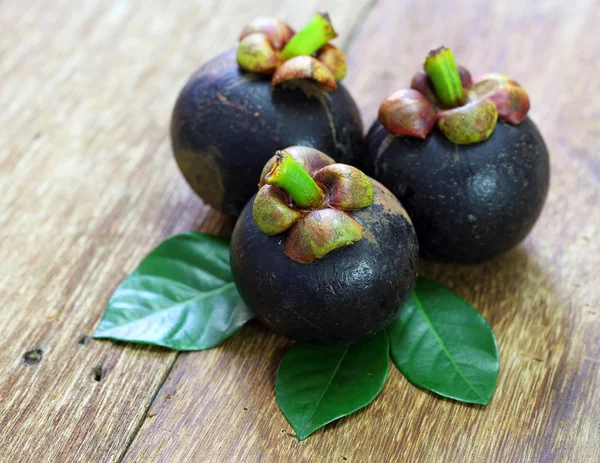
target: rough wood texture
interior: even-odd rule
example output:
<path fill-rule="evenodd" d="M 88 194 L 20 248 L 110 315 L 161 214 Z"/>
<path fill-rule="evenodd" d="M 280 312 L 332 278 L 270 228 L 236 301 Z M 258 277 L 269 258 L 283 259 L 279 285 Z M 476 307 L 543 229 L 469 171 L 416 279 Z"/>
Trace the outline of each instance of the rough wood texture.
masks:
<path fill-rule="evenodd" d="M 241 27 L 260 12 L 248 2 L 172 2 L 120 1 L 36 1 L 0 0 L 0 283 L 0 461 L 9 463 L 117 461 L 125 451 L 175 360 L 176 352 L 93 341 L 81 337 L 92 333 L 115 286 L 137 265 L 146 253 L 167 236 L 192 227 L 216 233 L 229 233 L 232 224 L 205 206 L 189 191 L 172 158 L 168 133 L 170 113 L 178 91 L 198 65 L 235 44 Z M 295 24 L 308 18 L 323 2 L 303 2 L 298 8 L 272 1 L 263 3 L 263 13 L 284 17 Z M 360 12 L 332 4 L 330 10 L 341 21 L 340 33 L 347 37 Z M 42 351 L 40 363 L 26 365 L 23 355 L 34 348 Z"/>
<path fill-rule="evenodd" d="M 53 2 L 0 0 L 0 298 L 0 462 L 104 462 L 124 460 L 129 462 L 330 461 L 382 462 L 393 461 L 600 461 L 600 285 L 600 208 L 600 84 L 596 75 L 600 52 L 597 37 L 600 9 L 598 2 L 464 2 L 451 6 L 442 1 L 314 2 L 259 3 L 208 0 L 203 2 L 85 1 L 63 0 Z M 202 205 L 185 184 L 171 158 L 167 130 L 171 107 L 181 84 L 201 62 L 234 44 L 240 25 L 258 14 L 274 13 L 299 25 L 315 8 L 328 8 L 349 48 L 349 84 L 369 125 L 383 96 L 406 85 L 427 50 L 444 42 L 473 73 L 496 70 L 514 77 L 528 89 L 533 103 L 532 116 L 545 136 L 552 156 L 552 186 L 544 214 L 525 244 L 501 258 L 477 268 L 424 264 L 421 272 L 447 285 L 477 307 L 492 325 L 499 341 L 502 367 L 497 392 L 489 407 L 466 406 L 414 389 L 393 367 L 383 394 L 368 408 L 321 430 L 304 442 L 297 442 L 275 403 L 273 385 L 277 364 L 290 344 L 254 322 L 213 351 L 177 355 L 165 350 L 93 341 L 81 337 L 93 331 L 111 291 L 151 248 L 167 236 L 191 228 L 227 234 L 232 224 Z M 27 365 L 23 354 L 38 347 L 43 353 L 40 362 Z"/>

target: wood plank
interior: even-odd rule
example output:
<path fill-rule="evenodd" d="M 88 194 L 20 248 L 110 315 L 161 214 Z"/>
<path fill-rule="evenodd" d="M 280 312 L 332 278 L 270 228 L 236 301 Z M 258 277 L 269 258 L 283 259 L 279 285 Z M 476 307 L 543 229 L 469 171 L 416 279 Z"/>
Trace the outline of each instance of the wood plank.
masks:
<path fill-rule="evenodd" d="M 0 379 L 0 462 L 116 461 L 125 450 L 175 360 L 176 353 L 160 349 L 88 340 L 112 291 L 149 250 L 169 235 L 193 228 L 216 233 L 230 233 L 232 223 L 204 206 L 186 185 L 172 158 L 168 134 L 170 113 L 179 89 L 199 64 L 234 45 L 242 26 L 258 14 L 275 14 L 299 24 L 318 7 L 329 7 L 340 20 L 340 32 L 347 36 L 359 13 L 336 2 L 306 2 L 296 7 L 273 0 L 261 3 L 261 9 L 249 2 L 201 1 L 146 2 L 140 1 L 58 0 L 54 2 L 4 0 L 0 2 L 0 208 Z"/>
<path fill-rule="evenodd" d="M 427 51 L 443 42 L 474 72 L 499 71 L 518 79 L 529 91 L 533 104 L 532 116 L 544 134 L 552 155 L 552 184 L 548 202 L 539 223 L 524 244 L 501 258 L 480 266 L 443 266 L 425 262 L 421 272 L 452 288 L 479 309 L 493 327 L 499 341 L 501 368 L 497 393 L 488 407 L 468 406 L 440 398 L 411 386 L 393 367 L 383 394 L 368 408 L 321 430 L 299 443 L 275 404 L 274 378 L 278 363 L 290 344 L 254 322 L 216 350 L 181 355 L 149 411 L 148 417 L 125 457 L 126 462 L 263 461 L 350 461 L 361 462 L 424 461 L 578 461 L 600 461 L 600 402 L 595 394 L 600 384 L 600 245 L 597 238 L 600 231 L 600 104 L 595 97 L 600 89 L 594 70 L 600 56 L 600 47 L 596 39 L 600 8 L 597 2 L 545 2 L 536 9 L 526 2 L 490 2 L 464 1 L 457 5 L 439 1 L 379 1 L 355 37 L 350 50 L 349 83 L 368 122 L 374 118 L 381 99 L 395 89 L 406 86 Z"/>

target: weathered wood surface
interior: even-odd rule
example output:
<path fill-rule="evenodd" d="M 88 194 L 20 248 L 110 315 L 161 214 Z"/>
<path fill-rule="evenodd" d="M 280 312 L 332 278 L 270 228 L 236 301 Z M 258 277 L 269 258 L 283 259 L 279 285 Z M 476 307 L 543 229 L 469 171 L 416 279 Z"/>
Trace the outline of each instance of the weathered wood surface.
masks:
<path fill-rule="evenodd" d="M 60 0 L 56 2 L 0 0 L 0 322 L 0 462 L 78 462 L 319 461 L 600 461 L 600 276 L 600 207 L 600 84 L 596 75 L 600 52 L 597 36 L 600 8 L 597 2 L 462 2 L 454 6 L 442 1 L 318 2 L 173 2 Z M 552 156 L 552 183 L 548 202 L 539 223 L 523 245 L 501 258 L 476 268 L 424 264 L 421 272 L 451 287 L 479 309 L 493 327 L 500 345 L 501 369 L 497 393 L 488 407 L 471 407 L 435 397 L 412 386 L 393 368 L 383 393 L 371 406 L 298 442 L 275 404 L 273 385 L 278 362 L 290 344 L 254 322 L 213 351 L 177 355 L 170 351 L 88 340 L 113 289 L 153 246 L 169 235 L 192 228 L 218 233 L 229 233 L 232 224 L 194 198 L 171 159 L 167 130 L 171 107 L 181 84 L 201 62 L 233 45 L 239 28 L 249 19 L 263 13 L 276 14 L 299 26 L 316 8 L 328 8 L 346 44 L 350 65 L 348 83 L 369 124 L 383 96 L 407 83 L 427 50 L 444 42 L 475 73 L 496 69 L 517 79 L 528 89 L 533 103 L 532 115 L 544 134 Z M 26 364 L 23 354 L 38 347 L 43 353 L 39 363 Z"/>
<path fill-rule="evenodd" d="M 151 248 L 168 236 L 191 227 L 218 233 L 229 233 L 231 224 L 197 200 L 186 185 L 172 159 L 167 129 L 176 94 L 194 69 L 216 53 L 234 45 L 241 27 L 259 11 L 248 2 L 176 2 L 116 1 L 38 1 L 0 0 L 0 301 L 0 461 L 9 463 L 40 462 L 110 462 L 122 457 L 177 356 L 165 350 L 79 340 L 93 332 L 112 290 Z M 265 12 L 301 22 L 319 6 L 318 2 L 305 2 L 297 8 L 272 1 L 263 3 Z M 343 20 L 342 32 L 348 34 L 360 13 L 332 3 L 331 13 Z M 32 366 L 25 363 L 22 355 L 34 349 L 42 350 L 42 361 Z"/>

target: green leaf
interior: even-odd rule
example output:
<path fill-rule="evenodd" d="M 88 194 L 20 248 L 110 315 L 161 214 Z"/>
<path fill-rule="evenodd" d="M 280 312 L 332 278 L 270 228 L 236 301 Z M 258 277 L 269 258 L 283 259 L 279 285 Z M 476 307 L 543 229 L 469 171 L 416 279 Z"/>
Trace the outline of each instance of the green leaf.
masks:
<path fill-rule="evenodd" d="M 389 343 L 387 335 L 385 330 L 357 344 L 346 346 L 324 347 L 297 345 L 287 352 L 280 365 L 276 380 L 276 399 L 282 412 L 296 432 L 297 439 L 302 440 L 321 427 L 339 418 L 347 415 L 371 403 L 381 391 L 387 377 L 389 362 Z"/>
<path fill-rule="evenodd" d="M 388 328 L 392 358 L 397 367 L 407 379 L 416 385 L 446 397 L 465 402 L 480 404 L 487 404 L 493 395 L 497 382 L 499 367 L 497 344 L 491 328 L 476 310 L 463 300 L 446 288 L 420 276 L 410 301 Z"/>
<path fill-rule="evenodd" d="M 94 336 L 98 339 L 108 339 L 163 346 L 178 350 L 200 350 L 212 348 L 234 333 L 253 316 L 241 299 L 232 280 L 229 259 L 229 239 L 189 231 L 166 240 L 150 253 L 137 268 L 116 290 L 109 301 L 100 324 Z"/>

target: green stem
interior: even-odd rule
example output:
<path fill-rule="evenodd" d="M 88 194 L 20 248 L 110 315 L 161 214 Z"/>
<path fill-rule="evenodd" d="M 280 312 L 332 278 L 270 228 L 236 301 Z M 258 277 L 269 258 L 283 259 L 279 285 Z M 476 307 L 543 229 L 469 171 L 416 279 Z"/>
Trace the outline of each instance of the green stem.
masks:
<path fill-rule="evenodd" d="M 282 60 L 287 60 L 297 56 L 310 56 L 318 50 L 330 40 L 338 36 L 333 28 L 328 15 L 325 13 L 316 13 L 311 19 L 305 27 L 294 35 L 282 50 L 279 55 Z"/>
<path fill-rule="evenodd" d="M 285 151 L 278 151 L 276 154 L 276 161 L 269 173 L 264 177 L 267 184 L 276 186 L 283 189 L 289 193 L 296 205 L 302 208 L 316 207 L 323 201 L 324 193 L 304 168 Z"/>
<path fill-rule="evenodd" d="M 442 46 L 436 50 L 432 50 L 426 58 L 424 62 L 424 69 L 433 83 L 436 95 L 442 104 L 449 107 L 456 107 L 465 104 L 465 94 L 454 58 L 451 50 Z"/>

